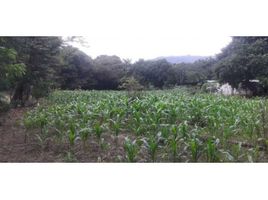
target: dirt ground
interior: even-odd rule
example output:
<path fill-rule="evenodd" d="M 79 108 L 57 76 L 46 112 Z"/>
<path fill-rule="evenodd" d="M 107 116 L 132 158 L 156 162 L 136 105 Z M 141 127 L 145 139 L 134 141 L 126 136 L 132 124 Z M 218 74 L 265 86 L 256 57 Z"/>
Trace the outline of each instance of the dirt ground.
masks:
<path fill-rule="evenodd" d="M 105 139 L 106 143 L 102 147 L 97 143 L 90 139 L 85 149 L 81 148 L 83 146 L 78 140 L 71 154 L 69 148 L 68 143 L 64 144 L 58 144 L 53 141 L 47 141 L 42 145 L 35 136 L 34 131 L 30 132 L 26 132 L 26 130 L 23 125 L 22 119 L 25 112 L 31 108 L 15 108 L 17 109 L 12 109 L 7 113 L 3 114 L 0 117 L 0 162 L 121 162 L 125 160 L 125 156 L 123 146 L 124 137 L 119 138 L 117 148 L 115 148 L 114 141 L 113 137 L 107 135 Z"/>
<path fill-rule="evenodd" d="M 120 134 L 116 141 L 115 137 L 110 133 L 103 134 L 103 143 L 100 144 L 95 136 L 90 136 L 85 147 L 80 140 L 76 141 L 74 147 L 70 149 L 69 142 L 67 141 L 62 141 L 58 142 L 54 140 L 48 140 L 41 142 L 36 135 L 41 130 L 26 130 L 23 124 L 23 119 L 24 113 L 33 108 L 15 108 L 17 109 L 12 109 L 8 112 L 4 114 L 0 114 L 0 162 L 127 162 L 124 149 L 124 142 L 126 137 L 130 137 L 130 134 Z M 141 148 L 138 154 L 139 162 L 147 162 L 151 160 L 145 149 Z M 259 162 L 267 162 L 268 159 L 266 151 L 260 151 Z M 245 148 L 251 148 L 251 146 L 245 146 Z M 160 160 L 165 163 L 162 158 Z M 170 162 L 168 159 L 166 162 Z"/>
<path fill-rule="evenodd" d="M 23 114 L 28 110 L 24 108 L 18 108 L 16 109 L 12 109 L 8 112 L 2 115 L 0 118 L 1 125 L 0 126 L 0 162 L 43 162 L 50 161 L 50 157 L 51 157 L 49 152 L 42 156 L 41 156 L 40 148 L 38 144 L 31 141 L 31 142 L 26 140 L 26 131 L 22 123 Z"/>

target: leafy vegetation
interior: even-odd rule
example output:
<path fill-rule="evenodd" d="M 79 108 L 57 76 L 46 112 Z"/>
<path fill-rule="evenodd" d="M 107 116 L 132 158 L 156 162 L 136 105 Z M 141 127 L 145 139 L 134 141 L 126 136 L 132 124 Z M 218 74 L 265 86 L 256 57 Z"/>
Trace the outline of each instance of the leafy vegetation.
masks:
<path fill-rule="evenodd" d="M 25 126 L 29 129 L 40 129 L 38 134 L 41 138 L 60 141 L 56 139 L 61 136 L 60 145 L 69 144 L 73 151 L 75 146 L 87 145 L 94 140 L 98 145 L 107 144 L 107 148 L 103 150 L 107 153 L 116 145 L 124 149 L 125 155 L 122 161 L 132 162 L 136 161 L 159 162 L 239 162 L 262 161 L 267 160 L 267 153 L 263 151 L 266 147 L 267 138 L 267 100 L 259 98 L 247 99 L 240 97 L 226 97 L 209 94 L 190 94 L 187 90 L 180 88 L 179 89 L 160 91 L 147 91 L 141 96 L 135 98 L 129 97 L 127 92 L 123 91 L 57 91 L 51 94 L 44 103 L 26 114 L 24 121 Z M 109 137 L 116 138 L 114 143 Z M 118 138 L 125 138 L 122 143 Z M 75 156 L 75 151 L 71 153 Z M 114 161 L 117 161 L 115 156 Z"/>
<path fill-rule="evenodd" d="M 223 97 L 212 94 L 217 88 L 216 84 L 204 83 L 210 79 L 216 79 L 221 83 L 228 82 L 234 87 L 252 91 L 254 96 L 267 95 L 268 87 L 267 81 L 268 41 L 267 37 L 233 37 L 233 41 L 214 58 L 208 58 L 190 63 L 181 63 L 173 64 L 164 59 L 156 60 L 145 60 L 141 59 L 133 63 L 127 59 L 122 59 L 117 56 L 100 55 L 94 59 L 80 50 L 70 45 L 68 41 L 81 41 L 79 37 L 72 37 L 66 40 L 61 37 L 0 37 L 0 112 L 8 111 L 11 107 L 21 107 L 29 105 L 38 105 L 24 117 L 24 124 L 32 137 L 36 137 L 43 149 L 52 142 L 60 146 L 68 146 L 66 160 L 74 160 L 78 148 L 82 146 L 85 154 L 97 148 L 105 155 L 106 150 L 114 161 L 162 162 L 166 161 L 179 162 L 218 162 L 259 161 L 268 160 L 265 152 L 268 143 L 267 110 L 267 100 L 263 98 Z M 186 85 L 195 89 L 190 92 L 177 87 Z M 99 155 L 98 161 L 102 161 L 104 155 Z M 211 94 L 202 94 L 207 91 Z"/>

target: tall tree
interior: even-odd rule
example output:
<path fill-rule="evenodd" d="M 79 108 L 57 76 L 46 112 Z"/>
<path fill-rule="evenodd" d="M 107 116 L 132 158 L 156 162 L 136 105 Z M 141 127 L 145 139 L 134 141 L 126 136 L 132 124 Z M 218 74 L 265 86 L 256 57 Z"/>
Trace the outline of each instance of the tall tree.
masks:
<path fill-rule="evenodd" d="M 76 48 L 68 45 L 69 46 L 65 46 L 61 49 L 60 58 L 62 66 L 59 70 L 59 81 L 62 89 L 90 89 L 94 88 L 95 84 L 95 81 L 93 75 L 93 59 L 87 55 L 83 52 Z"/>
<path fill-rule="evenodd" d="M 14 93 L 12 97 L 12 103 L 16 106 L 18 103 L 23 105 L 32 93 L 37 98 L 47 94 L 50 87 L 52 87 L 54 78 L 55 70 L 59 63 L 57 59 L 57 55 L 59 51 L 62 41 L 61 37 L 7 37 L 2 39 L 4 39 L 5 43 L 3 43 L 5 48 L 11 48 L 16 50 L 19 62 L 24 63 L 26 69 L 25 74 L 16 84 L 14 88 Z"/>
<path fill-rule="evenodd" d="M 138 60 L 140 61 L 135 62 L 130 70 L 134 77 L 142 84 L 147 86 L 151 84 L 155 87 L 160 88 L 161 88 L 167 83 L 169 75 L 170 75 L 171 64 L 169 63 L 164 59 L 162 60 L 153 61 L 151 60 L 147 61 L 143 60 Z"/>
<path fill-rule="evenodd" d="M 227 47 L 222 50 L 222 53 L 217 56 L 218 59 L 216 72 L 221 82 L 229 82 L 233 87 L 237 87 L 242 84 L 245 89 L 249 88 L 250 90 L 252 85 L 250 80 L 255 79 L 259 79 L 263 85 L 267 90 L 268 86 L 268 81 L 267 77 L 268 73 L 268 37 L 233 37 L 232 41 Z"/>
<path fill-rule="evenodd" d="M 125 63 L 117 56 L 113 56 L 101 55 L 94 59 L 94 67 L 95 65 L 94 72 L 94 77 L 96 81 L 96 84 L 95 89 L 118 89 L 121 79 L 125 76 L 126 72 L 126 70 Z"/>
<path fill-rule="evenodd" d="M 17 52 L 13 49 L 6 48 L 3 46 L 1 46 L 5 44 L 5 42 L 4 38 L 0 38 L 0 84 L 0 90 L 10 90 L 16 83 L 25 73 L 25 65 L 22 63 L 18 63 L 17 58 Z"/>

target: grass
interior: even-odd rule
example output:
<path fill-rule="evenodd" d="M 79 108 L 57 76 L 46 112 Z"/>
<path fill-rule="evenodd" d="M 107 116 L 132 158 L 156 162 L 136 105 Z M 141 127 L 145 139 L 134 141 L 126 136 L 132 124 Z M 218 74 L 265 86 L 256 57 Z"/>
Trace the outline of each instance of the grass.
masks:
<path fill-rule="evenodd" d="M 268 100 L 261 98 L 254 98 L 250 99 L 234 96 L 227 97 L 218 95 L 197 93 L 191 94 L 181 88 L 172 90 L 154 91 L 144 92 L 136 97 L 130 96 L 125 91 L 56 91 L 50 95 L 44 103 L 27 113 L 24 119 L 26 129 L 40 129 L 39 134 L 52 140 L 69 143 L 72 150 L 77 145 L 86 145 L 89 140 L 100 144 L 101 140 L 109 146 L 105 149 L 107 155 L 113 146 L 124 149 L 125 155 L 123 161 L 130 162 L 138 161 L 158 162 L 255 162 L 268 160 L 267 151 L 259 151 L 266 148 L 268 131 L 267 122 L 267 112 Z M 107 136 L 115 137 L 115 144 L 108 144 Z M 123 143 L 117 142 L 121 134 L 126 138 Z"/>

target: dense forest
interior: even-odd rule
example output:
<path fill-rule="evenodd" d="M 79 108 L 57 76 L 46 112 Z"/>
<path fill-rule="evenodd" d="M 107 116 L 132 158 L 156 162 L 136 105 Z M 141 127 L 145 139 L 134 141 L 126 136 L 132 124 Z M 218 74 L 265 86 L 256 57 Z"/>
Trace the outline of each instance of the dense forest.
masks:
<path fill-rule="evenodd" d="M 180 85 L 200 85 L 207 80 L 216 79 L 222 83 L 227 82 L 234 87 L 240 87 L 253 89 L 250 80 L 258 79 L 262 88 L 262 94 L 267 93 L 268 83 L 268 37 L 233 37 L 231 43 L 225 47 L 219 55 L 190 63 L 185 63 L 171 64 L 164 59 L 156 60 L 145 60 L 141 59 L 133 63 L 127 59 L 122 59 L 117 56 L 100 55 L 94 59 L 77 48 L 71 46 L 68 42 L 76 37 L 74 37 L 64 40 L 60 37 L 0 37 L 0 91 L 9 92 L 12 106 L 24 105 L 31 96 L 37 99 L 47 95 L 52 89 L 63 89 L 73 90 L 77 89 L 92 90 L 117 90 L 128 89 L 129 82 L 139 88 L 148 89 L 154 88 L 159 89 L 170 88 Z"/>

